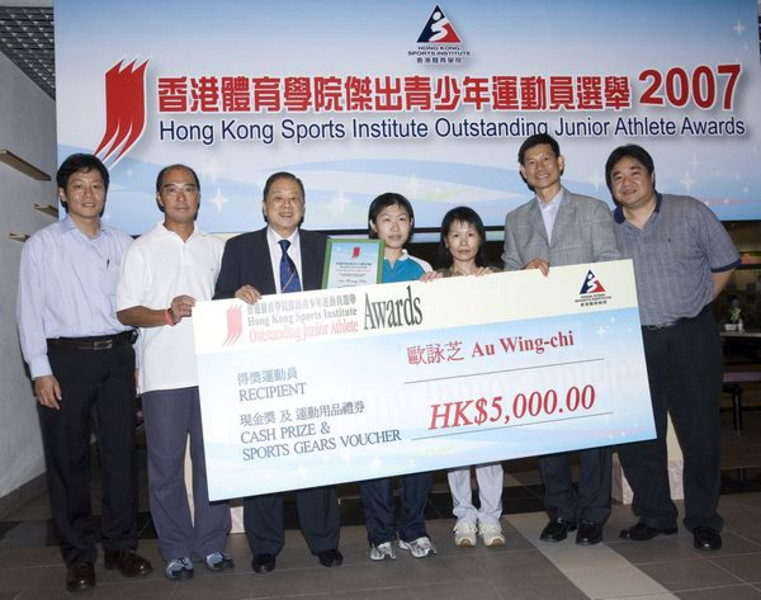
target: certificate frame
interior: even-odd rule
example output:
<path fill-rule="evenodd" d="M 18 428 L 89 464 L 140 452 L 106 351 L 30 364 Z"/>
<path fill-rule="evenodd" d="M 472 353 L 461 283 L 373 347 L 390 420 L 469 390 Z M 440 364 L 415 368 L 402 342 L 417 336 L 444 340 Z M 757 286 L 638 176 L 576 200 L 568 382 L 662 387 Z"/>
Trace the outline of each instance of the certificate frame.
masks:
<path fill-rule="evenodd" d="M 361 238 L 347 238 L 341 239 L 329 238 L 327 242 L 321 287 L 325 289 L 377 284 L 381 282 L 383 269 L 384 244 L 382 240 Z"/>

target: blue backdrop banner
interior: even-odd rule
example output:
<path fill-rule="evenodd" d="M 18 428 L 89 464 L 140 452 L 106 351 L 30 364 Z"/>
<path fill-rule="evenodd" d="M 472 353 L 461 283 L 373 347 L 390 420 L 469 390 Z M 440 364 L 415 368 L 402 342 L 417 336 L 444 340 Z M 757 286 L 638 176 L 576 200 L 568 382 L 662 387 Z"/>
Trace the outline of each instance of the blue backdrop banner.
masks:
<path fill-rule="evenodd" d="M 532 196 L 518 174 L 516 153 L 523 138 L 540 131 L 557 136 L 566 160 L 565 183 L 574 191 L 610 200 L 604 181 L 604 161 L 615 146 L 632 141 L 644 145 L 655 157 L 659 189 L 698 196 L 724 219 L 761 219 L 761 172 L 758 152 L 761 123 L 757 5 L 755 0 L 646 0 L 636 3 L 538 0 L 528 3 L 469 0 L 391 0 L 365 3 L 255 0 L 177 1 L 70 0 L 56 3 L 55 13 L 59 158 L 73 151 L 97 152 L 112 170 L 113 182 L 105 217 L 114 225 L 137 235 L 155 223 L 154 180 L 160 167 L 180 161 L 199 171 L 205 205 L 198 220 L 205 230 L 234 233 L 263 225 L 259 203 L 264 180 L 274 171 L 289 170 L 302 177 L 307 189 L 308 224 L 315 229 L 364 230 L 369 200 L 386 190 L 403 193 L 414 202 L 418 226 L 437 227 L 447 209 L 463 203 L 477 209 L 488 226 L 501 227 L 506 212 Z"/>

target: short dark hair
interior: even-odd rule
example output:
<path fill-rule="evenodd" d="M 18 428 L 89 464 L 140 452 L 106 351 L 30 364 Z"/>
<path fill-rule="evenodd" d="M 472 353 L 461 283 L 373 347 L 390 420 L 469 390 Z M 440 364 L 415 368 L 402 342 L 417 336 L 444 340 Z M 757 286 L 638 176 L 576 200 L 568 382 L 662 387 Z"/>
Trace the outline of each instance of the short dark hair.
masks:
<path fill-rule="evenodd" d="M 611 178 L 613 169 L 620 160 L 626 157 L 632 158 L 642 164 L 648 172 L 648 175 L 653 175 L 654 171 L 654 162 L 650 154 L 643 148 L 636 144 L 628 144 L 620 146 L 613 150 L 606 161 L 605 170 L 606 185 L 612 194 L 612 180 Z"/>
<path fill-rule="evenodd" d="M 377 239 L 377 234 L 370 225 L 370 222 L 375 223 L 379 214 L 387 207 L 395 205 L 399 205 L 410 217 L 411 224 L 409 237 L 407 241 L 412 238 L 414 225 L 414 212 L 411 204 L 409 200 L 401 194 L 392 192 L 386 192 L 376 197 L 371 203 L 368 212 L 368 230 L 370 239 Z"/>
<path fill-rule="evenodd" d="M 165 167 L 160 170 L 157 176 L 156 181 L 156 193 L 160 192 L 162 181 L 165 174 L 169 171 L 175 169 L 184 169 L 190 172 L 193 177 L 196 186 L 200 192 L 201 188 L 199 179 L 195 171 L 190 167 L 184 164 L 177 163 Z"/>
<path fill-rule="evenodd" d="M 302 198 L 305 202 L 305 189 L 302 181 L 293 174 L 289 172 L 282 171 L 273 174 L 267 179 L 263 191 L 262 199 L 265 203 L 271 186 L 277 179 L 287 179 L 295 182 L 299 186 L 302 196 Z"/>
<path fill-rule="evenodd" d="M 556 158 L 560 156 L 560 150 L 558 142 L 550 135 L 546 133 L 538 133 L 527 138 L 521 145 L 518 152 L 518 162 L 522 165 L 524 165 L 525 154 L 529 149 L 542 144 L 546 144 L 550 146 Z"/>
<path fill-rule="evenodd" d="M 108 190 L 110 178 L 108 170 L 102 162 L 94 154 L 76 153 L 68 156 L 61 164 L 56 174 L 57 187 L 65 190 L 71 176 L 80 171 L 87 172 L 94 169 L 99 172 L 103 180 L 105 192 L 109 191 Z M 68 203 L 61 198 L 60 201 L 67 213 L 69 212 Z"/>
<path fill-rule="evenodd" d="M 477 267 L 482 267 L 487 265 L 485 250 L 485 231 L 482 219 L 477 212 L 469 207 L 463 206 L 459 206 L 448 211 L 441 222 L 440 243 L 438 248 L 439 268 L 449 268 L 453 263 L 453 257 L 450 250 L 446 244 L 446 239 L 454 222 L 459 222 L 471 225 L 476 229 L 479 236 L 479 247 L 475 259 Z"/>
<path fill-rule="evenodd" d="M 99 172 L 103 180 L 106 191 L 108 190 L 109 182 L 109 172 L 103 163 L 94 154 L 76 153 L 70 155 L 63 161 L 58 170 L 56 176 L 57 187 L 65 189 L 71 176 L 76 173 L 82 171 L 86 172 L 94 169 Z"/>

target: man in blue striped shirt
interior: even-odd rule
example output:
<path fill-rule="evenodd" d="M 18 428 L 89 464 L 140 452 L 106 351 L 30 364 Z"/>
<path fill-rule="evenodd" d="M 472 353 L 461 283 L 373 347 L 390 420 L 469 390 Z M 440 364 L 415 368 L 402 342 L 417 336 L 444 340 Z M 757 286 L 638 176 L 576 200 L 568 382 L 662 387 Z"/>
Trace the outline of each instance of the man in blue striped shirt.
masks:
<path fill-rule="evenodd" d="M 671 417 L 684 457 L 685 527 L 693 533 L 695 548 L 703 550 L 719 550 L 722 544 L 720 533 L 724 520 L 717 514 L 720 486 L 718 403 L 722 384 L 722 352 L 717 329 L 708 306 L 723 289 L 740 261 L 738 252 L 723 226 L 711 210 L 695 198 L 661 194 L 656 191 L 653 159 L 646 150 L 634 144 L 614 149 L 606 163 L 606 181 L 617 205 L 614 214 L 617 241 L 623 257 L 633 259 L 651 397 L 657 436 L 655 440 L 624 445 L 618 451 L 624 472 L 634 492 L 633 509 L 640 522 L 620 532 L 622 538 L 643 542 L 659 535 L 676 533 L 677 510 L 670 496 L 666 444 L 667 412 Z"/>
<path fill-rule="evenodd" d="M 106 569 L 116 569 L 128 577 L 146 575 L 153 571 L 150 563 L 134 552 L 137 544 L 136 515 L 137 489 L 134 445 L 135 439 L 135 366 L 133 330 L 121 324 L 116 318 L 115 297 L 123 255 L 133 239 L 101 222 L 109 181 L 108 171 L 99 159 L 89 154 L 73 154 L 63 162 L 57 173 L 58 193 L 68 216 L 36 233 L 26 243 L 21 257 L 17 309 L 17 318 L 22 351 L 30 370 L 38 405 L 47 469 L 47 480 L 53 518 L 67 570 L 65 588 L 72 593 L 96 587 L 94 565 L 96 559 L 95 528 L 90 499 L 90 418 L 93 413 L 97 424 L 103 500 L 101 534 Z"/>

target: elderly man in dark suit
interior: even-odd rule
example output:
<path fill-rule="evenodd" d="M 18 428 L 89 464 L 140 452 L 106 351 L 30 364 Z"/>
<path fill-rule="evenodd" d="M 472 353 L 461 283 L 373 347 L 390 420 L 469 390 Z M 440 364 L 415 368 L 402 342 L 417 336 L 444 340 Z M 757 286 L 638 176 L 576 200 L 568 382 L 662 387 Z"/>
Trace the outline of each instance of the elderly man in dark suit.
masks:
<path fill-rule="evenodd" d="M 560 179 L 564 169 L 564 160 L 556 140 L 547 134 L 538 134 L 528 138 L 519 149 L 520 173 L 536 197 L 510 212 L 506 217 L 504 251 L 502 256 L 505 270 L 538 269 L 546 276 L 550 267 L 620 259 L 616 240 L 613 220 L 608 206 L 603 201 L 569 192 L 561 185 Z M 568 532 L 578 529 L 575 542 L 584 546 L 601 542 L 603 525 L 610 513 L 611 455 L 608 447 L 580 451 L 581 473 L 577 490 L 573 485 L 569 455 L 565 453 L 540 458 L 540 469 L 545 489 L 545 507 L 550 519 L 540 536 L 541 540 L 559 542 L 566 538 Z"/>
<path fill-rule="evenodd" d="M 305 211 L 305 196 L 303 182 L 291 173 L 281 172 L 271 175 L 264 186 L 262 210 L 268 227 L 230 239 L 225 246 L 220 273 L 216 284 L 215 299 L 236 297 L 253 304 L 264 294 L 284 293 L 320 288 L 327 237 L 321 234 L 300 229 Z M 300 525 L 310 549 L 325 567 L 340 565 L 343 559 L 338 549 L 340 520 L 334 487 L 321 487 L 296 492 Z M 277 556 L 284 544 L 283 495 L 278 493 L 245 498 L 244 503 L 244 525 L 253 554 L 252 567 L 256 573 L 264 573 L 274 570 Z"/>

